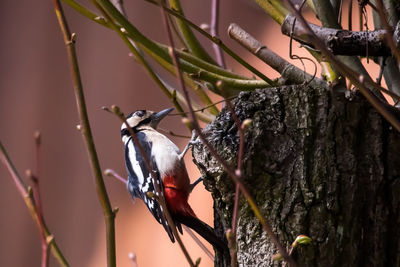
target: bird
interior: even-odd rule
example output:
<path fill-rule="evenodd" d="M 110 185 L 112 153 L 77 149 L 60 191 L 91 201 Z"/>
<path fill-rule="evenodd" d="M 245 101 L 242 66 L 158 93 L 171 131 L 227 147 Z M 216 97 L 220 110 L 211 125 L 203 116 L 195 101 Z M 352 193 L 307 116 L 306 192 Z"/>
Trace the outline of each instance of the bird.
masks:
<path fill-rule="evenodd" d="M 127 183 L 127 188 L 130 194 L 133 199 L 138 198 L 142 200 L 157 221 L 162 225 L 169 236 L 171 243 L 175 241 L 171 226 L 169 225 L 162 207 L 159 203 L 156 198 L 164 198 L 168 210 L 178 230 L 182 234 L 182 223 L 195 231 L 212 245 L 216 249 L 224 253 L 228 250 L 226 241 L 216 235 L 214 229 L 199 219 L 197 217 L 188 202 L 189 195 L 194 186 L 203 179 L 198 179 L 195 183 L 191 184 L 183 158 L 192 143 L 193 145 L 195 135 L 193 133 L 191 140 L 181 153 L 179 149 L 169 138 L 157 131 L 157 127 L 161 120 L 167 116 L 174 108 L 168 108 L 158 112 L 146 110 L 138 110 L 129 114 L 126 118 L 126 122 L 121 125 L 121 136 L 125 149 L 125 163 L 128 176 Z M 128 125 L 136 135 L 143 152 L 149 160 L 152 170 L 148 170 L 144 156 L 139 148 L 133 140 L 127 125 Z M 157 183 L 161 191 L 161 195 L 158 194 L 154 183 Z"/>

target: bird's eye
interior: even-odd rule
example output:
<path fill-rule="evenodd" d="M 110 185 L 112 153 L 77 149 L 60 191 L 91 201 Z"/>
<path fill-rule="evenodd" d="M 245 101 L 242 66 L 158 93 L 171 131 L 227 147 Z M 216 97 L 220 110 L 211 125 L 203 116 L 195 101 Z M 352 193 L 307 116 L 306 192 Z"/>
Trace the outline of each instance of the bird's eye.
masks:
<path fill-rule="evenodd" d="M 145 110 L 139 110 L 135 112 L 136 115 L 140 117 L 143 117 L 145 114 L 146 113 Z"/>

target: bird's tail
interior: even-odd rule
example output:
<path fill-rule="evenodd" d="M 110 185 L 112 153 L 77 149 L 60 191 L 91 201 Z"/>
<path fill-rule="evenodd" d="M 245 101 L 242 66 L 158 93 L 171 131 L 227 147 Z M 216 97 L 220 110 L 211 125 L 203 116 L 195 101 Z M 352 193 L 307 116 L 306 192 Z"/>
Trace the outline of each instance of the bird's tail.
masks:
<path fill-rule="evenodd" d="M 222 253 L 228 253 L 229 255 L 229 250 L 227 245 L 224 239 L 219 238 L 216 234 L 213 228 L 208 225 L 196 217 L 179 214 L 180 215 L 174 215 L 174 217 L 176 221 L 189 227 L 192 229 L 209 242 L 211 245 Z"/>

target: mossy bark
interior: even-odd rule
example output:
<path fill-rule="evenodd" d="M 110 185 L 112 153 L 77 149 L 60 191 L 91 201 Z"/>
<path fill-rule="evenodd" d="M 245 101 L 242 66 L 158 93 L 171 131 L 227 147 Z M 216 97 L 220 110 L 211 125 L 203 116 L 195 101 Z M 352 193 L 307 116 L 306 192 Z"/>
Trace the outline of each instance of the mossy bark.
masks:
<path fill-rule="evenodd" d="M 326 88 L 313 88 L 301 86 L 280 87 L 241 93 L 235 102 L 235 112 L 241 120 L 250 118 L 254 121 L 246 134 L 243 164 L 244 180 L 282 243 L 288 247 L 298 235 L 305 234 L 312 238 L 312 244 L 295 249 L 293 256 L 300 266 L 400 266 L 400 157 L 400 136 L 368 103 L 360 94 L 353 94 L 349 100 L 342 92 L 334 92 Z M 237 237 L 237 257 L 240 266 L 273 266 L 281 264 L 273 261 L 272 257 L 277 251 L 255 217 L 245 199 L 241 198 L 240 204 Z M 193 151 L 195 162 L 205 177 L 204 184 L 212 194 L 215 201 L 216 227 L 221 235 L 231 225 L 235 186 L 231 180 L 201 142 L 195 146 Z M 239 138 L 236 127 L 229 111 L 224 110 L 213 123 L 209 124 L 204 131 L 207 138 L 220 154 L 232 165 L 236 164 Z M 224 266 L 229 262 L 216 255 L 216 266 Z"/>

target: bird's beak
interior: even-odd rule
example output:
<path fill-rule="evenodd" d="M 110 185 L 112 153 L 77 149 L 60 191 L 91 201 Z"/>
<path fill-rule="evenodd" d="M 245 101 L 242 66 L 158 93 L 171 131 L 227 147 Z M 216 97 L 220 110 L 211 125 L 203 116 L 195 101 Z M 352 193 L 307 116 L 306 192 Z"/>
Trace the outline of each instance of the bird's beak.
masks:
<path fill-rule="evenodd" d="M 157 113 L 153 114 L 153 117 L 151 122 L 151 126 L 154 128 L 156 128 L 161 120 L 169 114 L 174 108 L 167 108 Z"/>

